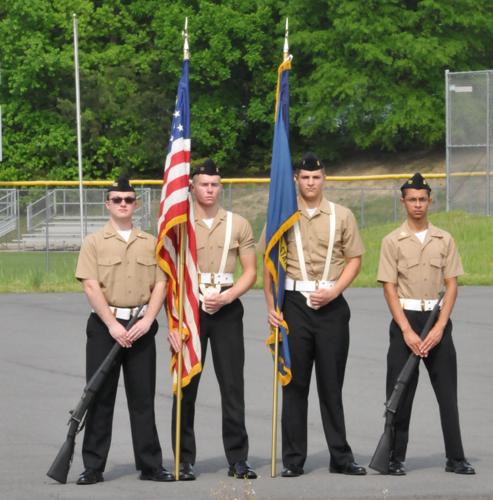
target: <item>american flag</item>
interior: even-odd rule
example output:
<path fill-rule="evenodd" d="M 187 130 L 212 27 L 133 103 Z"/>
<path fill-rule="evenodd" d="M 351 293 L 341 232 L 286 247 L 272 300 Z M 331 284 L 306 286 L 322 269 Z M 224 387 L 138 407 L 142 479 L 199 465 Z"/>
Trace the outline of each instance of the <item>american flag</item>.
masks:
<path fill-rule="evenodd" d="M 165 165 L 158 223 L 159 234 L 156 253 L 159 264 L 168 277 L 167 296 L 166 304 L 169 328 L 178 328 L 179 287 L 184 285 L 183 304 L 183 328 L 182 335 L 185 339 L 182 350 L 183 358 L 182 387 L 186 386 L 194 375 L 201 371 L 201 349 L 199 327 L 198 279 L 196 243 L 193 210 L 189 190 L 190 160 L 190 121 L 188 79 L 188 68 L 189 62 L 186 58 L 183 63 L 182 75 L 179 83 L 175 108 L 173 115 L 171 134 Z M 178 277 L 180 245 L 179 230 L 180 224 L 185 225 L 187 235 L 186 242 L 184 272 L 184 283 L 179 283 Z M 175 353 L 172 360 L 173 380 L 173 390 L 176 391 L 177 375 L 177 357 Z"/>

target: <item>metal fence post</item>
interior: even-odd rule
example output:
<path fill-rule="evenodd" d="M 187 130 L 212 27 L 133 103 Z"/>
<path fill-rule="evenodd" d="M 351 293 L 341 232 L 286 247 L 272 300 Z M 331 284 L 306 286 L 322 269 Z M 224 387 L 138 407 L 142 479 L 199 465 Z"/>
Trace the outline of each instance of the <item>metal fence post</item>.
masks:
<path fill-rule="evenodd" d="M 45 190 L 45 272 L 48 273 L 49 271 L 49 212 L 50 210 L 49 205 L 48 188 L 46 185 Z"/>
<path fill-rule="evenodd" d="M 446 132 L 446 212 L 450 212 L 450 159 L 449 155 L 450 141 L 450 116 L 449 93 L 449 71 L 447 68 L 445 71 L 445 110 Z"/>
<path fill-rule="evenodd" d="M 393 222 L 396 222 L 397 220 L 397 185 L 396 187 L 397 182 L 395 180 L 394 184 L 393 193 Z"/>
<path fill-rule="evenodd" d="M 490 87 L 491 83 L 490 78 L 490 74 L 489 70 L 486 74 L 487 79 L 486 80 L 487 85 L 486 86 L 486 167 L 486 215 L 489 216 L 491 215 L 491 146 L 490 111 Z"/>
<path fill-rule="evenodd" d="M 17 243 L 18 251 L 20 251 L 21 228 L 21 224 L 20 203 L 20 189 L 16 189 L 16 210 L 17 214 L 16 218 L 17 222 Z"/>
<path fill-rule="evenodd" d="M 361 227 L 365 227 L 365 206 L 364 191 L 362 188 L 360 191 L 360 223 Z"/>

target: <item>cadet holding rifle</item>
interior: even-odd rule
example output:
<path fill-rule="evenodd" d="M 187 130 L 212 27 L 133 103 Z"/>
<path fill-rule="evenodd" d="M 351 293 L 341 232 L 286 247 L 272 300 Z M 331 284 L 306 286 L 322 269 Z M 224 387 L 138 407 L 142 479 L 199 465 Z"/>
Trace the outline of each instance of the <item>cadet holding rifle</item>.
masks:
<path fill-rule="evenodd" d="M 89 380 L 117 341 L 123 349 L 118 353 L 113 367 L 95 396 L 93 403 L 88 410 L 82 452 L 85 469 L 76 484 L 87 485 L 103 481 L 103 474 L 110 446 L 113 414 L 119 376 L 122 366 L 128 404 L 136 468 L 141 471 L 140 480 L 173 481 L 175 476 L 162 467 L 162 453 L 156 429 L 154 407 L 156 372 L 156 350 L 154 337 L 159 327 L 155 319 L 164 302 L 166 278 L 155 262 L 155 240 L 153 236 L 133 227 L 132 217 L 136 207 L 136 197 L 134 189 L 123 176 L 108 189 L 106 205 L 111 218 L 104 228 L 88 236 L 82 245 L 77 265 L 76 276 L 83 284 L 84 291 L 93 310 L 87 322 L 86 375 Z M 145 305 L 140 312 L 140 319 L 127 330 L 126 326 L 140 303 Z"/>
<path fill-rule="evenodd" d="M 432 200 L 430 194 L 431 188 L 421 174 L 417 173 L 401 187 L 401 201 L 407 213 L 407 220 L 398 228 L 385 237 L 382 243 L 377 281 L 383 282 L 384 295 L 393 318 L 390 327 L 390 343 L 387 358 L 387 380 L 386 384 L 387 400 L 391 395 L 399 375 L 411 352 L 422 358 L 428 371 L 439 406 L 447 460 L 445 470 L 459 474 L 475 474 L 474 470 L 464 457 L 460 431 L 457 398 L 457 370 L 456 353 L 451 334 L 452 328 L 450 317 L 457 295 L 457 277 L 463 273 L 461 261 L 454 241 L 451 235 L 428 222 L 427 213 Z M 405 460 L 411 411 L 419 374 L 417 367 L 411 377 L 393 420 L 394 430 L 389 459 L 388 473 L 392 475 L 406 475 Z M 437 302 L 440 290 L 444 287 L 445 291 L 442 307 L 437 320 L 422 340 L 419 335 Z"/>

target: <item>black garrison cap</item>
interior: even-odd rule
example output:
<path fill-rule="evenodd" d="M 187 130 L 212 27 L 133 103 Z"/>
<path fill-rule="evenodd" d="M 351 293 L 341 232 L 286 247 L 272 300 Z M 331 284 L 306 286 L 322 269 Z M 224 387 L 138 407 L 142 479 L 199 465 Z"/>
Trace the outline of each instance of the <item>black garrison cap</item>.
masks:
<path fill-rule="evenodd" d="M 218 168 L 213 160 L 208 158 L 200 165 L 194 169 L 191 175 L 191 177 L 192 177 L 198 174 L 213 175 L 220 175 L 220 172 Z"/>
<path fill-rule="evenodd" d="M 319 170 L 324 168 L 324 166 L 320 159 L 313 153 L 307 151 L 303 156 L 300 162 L 297 167 L 297 170 L 303 170 L 314 171 Z"/>
<path fill-rule="evenodd" d="M 122 175 L 111 185 L 110 185 L 107 191 L 108 193 L 112 191 L 123 192 L 135 192 L 135 189 L 131 185 L 128 178 L 126 176 Z"/>
<path fill-rule="evenodd" d="M 416 173 L 400 187 L 402 195 L 406 189 L 415 189 L 420 190 L 424 189 L 431 193 L 431 188 L 427 182 L 419 172 Z"/>

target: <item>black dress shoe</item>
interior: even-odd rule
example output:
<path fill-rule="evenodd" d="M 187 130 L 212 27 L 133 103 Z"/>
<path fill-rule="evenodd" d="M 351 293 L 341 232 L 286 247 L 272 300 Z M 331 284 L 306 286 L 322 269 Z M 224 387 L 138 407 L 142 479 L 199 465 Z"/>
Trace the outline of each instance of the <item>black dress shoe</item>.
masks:
<path fill-rule="evenodd" d="M 179 480 L 182 481 L 191 481 L 196 479 L 192 464 L 187 462 L 182 462 L 184 463 L 180 463 L 179 472 Z"/>
<path fill-rule="evenodd" d="M 401 476 L 406 475 L 406 471 L 405 467 L 402 462 L 395 460 L 393 460 L 389 462 L 389 470 L 388 475 Z"/>
<path fill-rule="evenodd" d="M 297 465 L 291 464 L 289 465 L 288 465 L 282 470 L 281 475 L 283 477 L 298 477 L 304 474 L 304 471 L 302 467 Z"/>
<path fill-rule="evenodd" d="M 337 473 L 349 475 L 366 475 L 366 469 L 354 462 L 351 462 L 341 466 L 334 465 L 330 465 L 329 469 L 331 473 Z"/>
<path fill-rule="evenodd" d="M 228 472 L 228 476 L 233 477 L 240 479 L 256 479 L 257 475 L 253 468 L 249 465 L 247 461 L 239 461 L 234 464 L 230 465 Z"/>
<path fill-rule="evenodd" d="M 160 468 L 148 470 L 143 470 L 140 475 L 140 480 L 147 480 L 161 482 L 168 482 L 175 481 L 175 476 L 164 468 L 160 466 Z"/>
<path fill-rule="evenodd" d="M 85 469 L 80 475 L 76 483 L 76 484 L 81 485 L 86 485 L 95 484 L 99 482 L 103 482 L 104 480 L 102 472 L 91 469 Z"/>
<path fill-rule="evenodd" d="M 445 470 L 448 472 L 452 472 L 457 474 L 461 474 L 470 475 L 475 474 L 475 470 L 466 459 L 459 460 L 447 459 Z"/>

